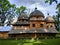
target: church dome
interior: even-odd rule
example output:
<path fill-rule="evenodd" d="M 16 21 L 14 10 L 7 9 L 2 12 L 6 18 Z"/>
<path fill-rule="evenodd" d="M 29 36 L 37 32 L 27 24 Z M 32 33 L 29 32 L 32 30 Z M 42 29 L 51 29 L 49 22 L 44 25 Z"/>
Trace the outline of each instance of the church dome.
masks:
<path fill-rule="evenodd" d="M 35 17 L 40 16 L 44 17 L 44 15 L 41 11 L 37 10 L 37 8 L 35 8 L 35 10 L 30 14 L 30 18 L 31 17 L 37 16 Z"/>
<path fill-rule="evenodd" d="M 53 16 L 52 18 L 49 14 L 46 18 L 46 21 L 49 22 L 54 22 Z"/>
<path fill-rule="evenodd" d="M 26 13 L 22 12 L 24 13 L 20 13 L 22 14 L 18 17 L 18 20 L 23 19 L 28 19 L 28 15 L 27 17 Z"/>

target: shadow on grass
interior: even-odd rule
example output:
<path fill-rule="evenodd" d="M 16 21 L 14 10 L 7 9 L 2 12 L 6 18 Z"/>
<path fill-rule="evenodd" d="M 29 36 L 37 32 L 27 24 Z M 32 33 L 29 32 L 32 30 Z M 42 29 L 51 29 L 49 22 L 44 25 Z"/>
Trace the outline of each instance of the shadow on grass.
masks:
<path fill-rule="evenodd" d="M 46 45 L 46 43 L 40 41 L 34 40 L 23 40 L 25 41 L 21 41 L 21 42 L 17 44 L 20 45 Z"/>
<path fill-rule="evenodd" d="M 45 45 L 47 44 L 41 43 L 33 43 L 33 45 Z"/>

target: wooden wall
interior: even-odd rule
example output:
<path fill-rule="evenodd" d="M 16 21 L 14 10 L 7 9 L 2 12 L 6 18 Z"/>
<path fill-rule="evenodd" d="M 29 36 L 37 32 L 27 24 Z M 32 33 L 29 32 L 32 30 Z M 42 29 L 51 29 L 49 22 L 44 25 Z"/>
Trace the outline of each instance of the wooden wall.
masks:
<path fill-rule="evenodd" d="M 30 21 L 30 28 L 46 28 L 46 22 L 34 21 Z M 35 27 L 33 27 L 33 24 L 35 24 Z M 41 26 L 42 23 L 43 26 Z"/>
<path fill-rule="evenodd" d="M 55 28 L 55 26 L 53 22 L 51 23 L 47 23 L 47 27 L 45 28 Z"/>
<path fill-rule="evenodd" d="M 22 34 L 24 33 L 20 34 L 13 34 L 8 36 L 11 38 L 36 38 L 47 37 L 55 36 L 57 34 L 53 34 L 43 33 L 29 33 L 31 34 L 27 33 Z"/>
<path fill-rule="evenodd" d="M 13 26 L 13 29 L 16 30 L 24 29 L 28 29 L 30 27 L 28 26 Z"/>
<path fill-rule="evenodd" d="M 4 38 L 4 39 L 8 38 L 8 32 L 0 32 L 0 38 Z"/>

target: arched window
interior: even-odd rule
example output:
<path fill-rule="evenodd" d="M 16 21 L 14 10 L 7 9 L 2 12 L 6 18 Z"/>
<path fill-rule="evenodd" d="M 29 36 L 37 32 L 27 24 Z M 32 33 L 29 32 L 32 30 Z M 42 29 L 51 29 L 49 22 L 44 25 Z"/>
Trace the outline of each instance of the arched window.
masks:
<path fill-rule="evenodd" d="M 35 27 L 35 24 L 31 25 L 34 27 Z"/>
<path fill-rule="evenodd" d="M 40 27 L 43 27 L 43 24 L 40 24 Z"/>
<path fill-rule="evenodd" d="M 38 15 L 37 18 L 39 18 Z"/>
<path fill-rule="evenodd" d="M 49 27 L 54 27 L 52 25 Z"/>

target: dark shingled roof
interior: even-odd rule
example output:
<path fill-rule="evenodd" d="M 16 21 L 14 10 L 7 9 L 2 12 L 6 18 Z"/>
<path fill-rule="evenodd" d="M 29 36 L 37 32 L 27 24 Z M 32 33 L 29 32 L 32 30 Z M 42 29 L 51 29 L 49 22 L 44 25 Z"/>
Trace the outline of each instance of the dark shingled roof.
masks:
<path fill-rule="evenodd" d="M 26 13 L 22 12 L 24 13 L 20 13 L 22 14 L 18 17 L 18 20 L 23 19 L 28 19 L 28 15 L 27 17 Z"/>
<path fill-rule="evenodd" d="M 12 30 L 8 33 L 10 34 L 14 34 L 25 33 L 58 33 L 56 29 L 54 28 L 45 29 L 41 28 L 36 28 L 38 29 L 34 28 L 32 29 L 28 29 L 24 30 L 26 29 L 14 30 Z"/>
<path fill-rule="evenodd" d="M 58 33 L 58 31 L 54 28 L 47 28 L 49 34 L 50 33 Z"/>
<path fill-rule="evenodd" d="M 30 17 L 37 16 L 43 16 L 44 18 L 44 15 L 41 11 L 37 10 L 37 8 L 35 8 L 35 9 L 30 15 Z"/>
<path fill-rule="evenodd" d="M 11 25 L 27 25 L 31 24 L 27 21 L 25 22 L 17 22 L 14 24 Z"/>
<path fill-rule="evenodd" d="M 45 33 L 44 29 L 40 28 L 35 29 L 37 28 L 34 28 L 30 29 L 26 32 L 29 33 Z"/>
<path fill-rule="evenodd" d="M 34 19 L 36 18 L 31 18 L 28 20 L 32 21 L 30 20 L 35 21 L 33 20 L 42 21 L 47 21 L 43 18 Z"/>
<path fill-rule="evenodd" d="M 22 33 L 26 33 L 25 30 L 21 29 L 22 30 L 12 30 L 8 33 L 11 34 L 17 34 Z"/>
<path fill-rule="evenodd" d="M 45 22 L 54 22 L 53 16 L 52 18 L 50 15 L 48 15 L 45 20 L 47 21 Z"/>

